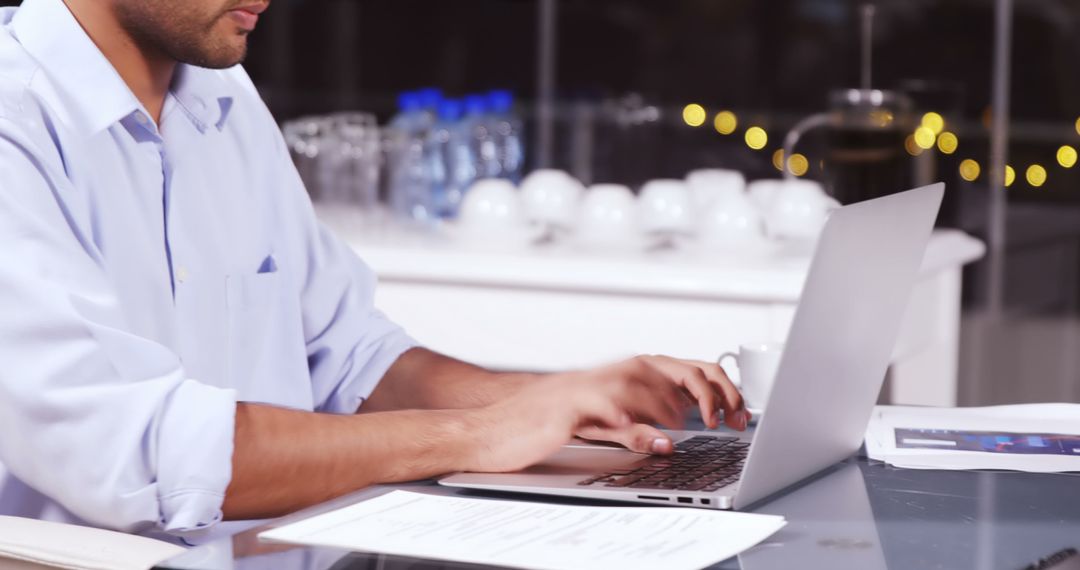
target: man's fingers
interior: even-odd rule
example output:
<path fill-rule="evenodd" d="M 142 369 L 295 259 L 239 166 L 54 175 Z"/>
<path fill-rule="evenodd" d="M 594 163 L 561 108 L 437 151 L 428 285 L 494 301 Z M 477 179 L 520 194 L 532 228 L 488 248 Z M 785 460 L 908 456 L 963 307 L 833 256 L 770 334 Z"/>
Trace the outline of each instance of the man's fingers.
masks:
<path fill-rule="evenodd" d="M 667 455 L 673 452 L 673 444 L 669 436 L 652 426 L 640 423 L 618 429 L 593 427 L 583 429 L 578 431 L 578 436 L 587 439 L 615 442 L 635 452 L 663 455 Z"/>
<path fill-rule="evenodd" d="M 700 364 L 713 385 L 723 392 L 723 407 L 725 414 L 725 423 L 734 429 L 744 430 L 750 419 L 750 414 L 745 409 L 745 403 L 741 394 L 731 381 L 720 364 L 702 362 Z"/>
<path fill-rule="evenodd" d="M 729 377 L 721 365 L 712 362 L 696 361 L 689 360 L 684 362 L 698 367 L 703 371 L 710 382 L 720 389 L 724 397 L 725 411 L 736 411 L 745 408 L 745 404 L 739 391 Z"/>
<path fill-rule="evenodd" d="M 707 427 L 714 429 L 720 425 L 717 411 L 721 403 L 721 398 L 700 368 L 693 366 L 683 366 L 677 373 L 681 376 L 680 382 L 697 402 L 703 420 Z"/>
<path fill-rule="evenodd" d="M 711 428 L 718 427 L 718 421 L 714 415 L 716 410 L 724 410 L 724 422 L 733 429 L 744 430 L 750 419 L 749 413 L 745 411 L 745 404 L 741 394 L 719 364 L 709 362 L 692 360 L 684 360 L 663 356 L 650 357 L 650 362 L 665 367 L 670 374 L 677 375 L 677 371 L 683 367 L 692 368 L 701 371 L 716 397 L 710 406 L 701 406 L 703 421 Z M 699 399 L 700 403 L 701 397 L 697 391 L 692 390 L 690 384 L 683 384 Z"/>
<path fill-rule="evenodd" d="M 719 427 L 719 417 L 717 412 L 726 400 L 725 394 L 713 383 L 704 370 L 693 361 L 686 361 L 664 356 L 650 357 L 650 362 L 654 364 L 664 373 L 668 376 L 669 380 L 683 386 L 697 402 L 703 420 L 707 427 L 714 429 Z"/>
<path fill-rule="evenodd" d="M 671 381 L 666 374 L 647 362 L 641 359 L 633 377 L 634 381 L 629 388 L 632 397 L 631 404 L 642 407 L 643 411 L 655 421 L 674 428 L 682 428 L 685 409 L 689 403 L 682 391 L 682 387 Z M 632 407 L 631 411 L 638 412 Z"/>

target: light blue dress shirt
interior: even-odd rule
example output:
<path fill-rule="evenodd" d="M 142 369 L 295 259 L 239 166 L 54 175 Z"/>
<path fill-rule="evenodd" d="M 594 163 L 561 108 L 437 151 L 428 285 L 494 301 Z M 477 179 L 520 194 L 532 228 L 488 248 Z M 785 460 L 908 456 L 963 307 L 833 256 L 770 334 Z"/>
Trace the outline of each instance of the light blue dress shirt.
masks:
<path fill-rule="evenodd" d="M 0 11 L 0 513 L 65 520 L 130 531 L 198 535 L 221 520 L 221 506 L 230 475 L 236 401 L 256 402 L 331 413 L 354 413 L 388 369 L 415 342 L 373 307 L 374 274 L 344 245 L 318 224 L 275 122 L 241 67 L 219 72 L 180 64 L 158 126 L 60 0 L 26 0 L 21 7 Z"/>

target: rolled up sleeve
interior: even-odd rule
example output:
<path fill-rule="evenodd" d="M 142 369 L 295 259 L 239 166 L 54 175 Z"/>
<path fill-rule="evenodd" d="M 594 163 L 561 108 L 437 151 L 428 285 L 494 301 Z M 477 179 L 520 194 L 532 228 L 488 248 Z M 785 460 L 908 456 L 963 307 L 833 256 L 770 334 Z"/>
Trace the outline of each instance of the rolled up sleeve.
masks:
<path fill-rule="evenodd" d="M 313 256 L 315 261 L 303 294 L 305 326 L 316 410 L 333 413 L 355 413 L 364 400 L 369 397 L 392 364 L 406 351 L 417 346 L 417 342 L 373 306 L 376 279 L 374 273 L 344 244 L 324 228 L 316 224 Z"/>
<path fill-rule="evenodd" d="M 53 193 L 69 191 L 28 139 L 9 129 L 0 117 L 0 363 L 0 460 L 10 473 L 88 523 L 132 532 L 158 528 L 176 533 L 204 528 L 220 520 L 224 492 L 230 480 L 236 394 L 231 390 L 212 387 L 187 377 L 178 357 L 165 346 L 130 333 L 116 296 L 110 287 L 94 250 L 86 246 L 71 219 L 76 213 L 61 208 Z"/>
<path fill-rule="evenodd" d="M 392 364 L 406 351 L 417 346 L 418 342 L 374 306 L 376 275 L 351 248 L 318 221 L 308 195 L 290 157 L 283 138 L 262 101 L 253 96 L 246 104 L 262 106 L 264 124 L 273 127 L 264 135 L 276 141 L 270 164 L 277 165 L 284 195 L 278 202 L 282 207 L 278 214 L 278 226 L 286 237 L 284 244 L 291 258 L 300 260 L 301 274 L 299 288 L 315 411 L 334 413 L 355 413 L 364 400 L 369 397 Z M 230 71 L 239 80 L 248 84 L 253 95 L 255 90 L 238 66 Z"/>
<path fill-rule="evenodd" d="M 236 398 L 234 391 L 219 389 L 188 379 L 181 382 L 170 395 L 160 417 L 159 445 L 164 452 L 158 454 L 158 468 L 160 511 L 159 525 L 168 532 L 183 532 L 202 529 L 221 521 L 225 489 L 231 479 L 231 464 L 235 420 Z"/>

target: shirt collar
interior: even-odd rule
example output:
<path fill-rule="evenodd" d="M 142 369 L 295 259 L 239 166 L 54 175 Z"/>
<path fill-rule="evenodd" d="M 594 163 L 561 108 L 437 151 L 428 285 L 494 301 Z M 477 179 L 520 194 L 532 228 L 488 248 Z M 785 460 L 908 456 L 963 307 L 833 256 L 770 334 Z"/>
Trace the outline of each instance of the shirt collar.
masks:
<path fill-rule="evenodd" d="M 222 71 L 202 68 L 181 63 L 176 69 L 171 90 L 172 94 L 188 116 L 200 131 L 205 131 L 210 125 L 220 130 L 224 125 L 231 109 L 233 101 L 229 86 L 222 75 Z"/>
<path fill-rule="evenodd" d="M 25 0 L 17 10 L 11 25 L 20 44 L 38 63 L 56 89 L 54 93 L 46 91 L 41 94 L 50 100 L 55 110 L 68 116 L 72 125 L 86 136 L 92 136 L 137 111 L 143 110 L 140 103 L 112 65 L 96 46 L 61 0 Z M 222 129 L 232 104 L 228 86 L 218 71 L 179 64 L 171 91 L 187 115 L 201 131 L 211 124 Z"/>

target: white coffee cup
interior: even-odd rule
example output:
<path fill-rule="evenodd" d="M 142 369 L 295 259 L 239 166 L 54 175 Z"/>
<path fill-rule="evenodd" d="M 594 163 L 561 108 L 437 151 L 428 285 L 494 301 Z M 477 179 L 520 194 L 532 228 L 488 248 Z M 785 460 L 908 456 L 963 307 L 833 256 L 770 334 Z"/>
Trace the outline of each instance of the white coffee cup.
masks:
<path fill-rule="evenodd" d="M 754 204 L 762 214 L 766 214 L 769 210 L 773 200 L 783 183 L 783 180 L 777 179 L 762 179 L 750 182 L 747 186 L 747 193 Z"/>
<path fill-rule="evenodd" d="M 710 205 L 705 208 L 697 220 L 697 234 L 699 242 L 706 247 L 724 249 L 736 248 L 763 243 L 765 238 L 761 215 L 749 197 L 743 191 L 717 197 Z"/>
<path fill-rule="evenodd" d="M 765 406 L 777 373 L 783 349 L 783 343 L 767 342 L 740 344 L 738 352 L 728 352 L 720 356 L 717 362 L 722 366 L 725 359 L 730 358 L 735 360 L 738 371 L 738 378 L 735 384 L 740 390 L 748 408 L 761 409 Z"/>
<path fill-rule="evenodd" d="M 647 182 L 642 188 L 638 199 L 642 226 L 646 232 L 684 234 L 693 232 L 693 209 L 689 189 L 684 181 L 672 179 L 659 179 Z"/>
<path fill-rule="evenodd" d="M 745 197 L 746 185 L 745 179 L 742 173 L 734 170 L 714 169 L 700 169 L 689 172 L 686 177 L 686 183 L 690 190 L 696 208 L 707 208 L 711 206 L 718 200 L 729 198 Z"/>
<path fill-rule="evenodd" d="M 587 190 L 581 203 L 576 231 L 577 239 L 585 245 L 611 247 L 630 247 L 639 241 L 638 215 L 636 202 L 630 188 L 616 184 L 595 184 Z"/>
<path fill-rule="evenodd" d="M 513 184 L 506 180 L 498 179 L 484 179 L 476 182 L 467 190 L 459 211 L 459 223 L 463 230 L 473 233 L 496 235 L 520 230 L 523 226 L 523 218 L 519 195 Z"/>
<path fill-rule="evenodd" d="M 539 169 L 529 174 L 521 183 L 521 195 L 526 217 L 530 222 L 557 227 L 566 228 L 572 227 L 576 220 L 579 204 L 585 187 L 575 178 L 565 171 L 552 169 Z"/>
<path fill-rule="evenodd" d="M 827 195 L 819 183 L 807 180 L 785 180 L 776 189 L 769 202 L 765 217 L 766 224 L 769 235 L 774 238 L 804 240 L 815 240 L 823 228 L 829 213 L 839 205 L 835 200 Z"/>

